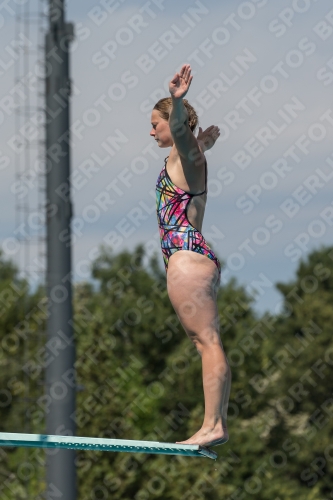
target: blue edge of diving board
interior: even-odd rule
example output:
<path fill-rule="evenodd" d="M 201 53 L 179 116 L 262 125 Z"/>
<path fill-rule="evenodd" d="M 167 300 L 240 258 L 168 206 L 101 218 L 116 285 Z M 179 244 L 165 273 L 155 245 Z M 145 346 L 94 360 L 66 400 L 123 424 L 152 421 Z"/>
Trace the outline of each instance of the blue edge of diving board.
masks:
<path fill-rule="evenodd" d="M 124 440 L 67 436 L 14 433 L 0 433 L 0 446 L 47 448 L 63 448 L 68 449 L 91 450 L 123 452 L 158 454 L 181 455 L 186 456 L 207 457 L 213 459 L 217 459 L 217 454 L 213 451 L 206 447 L 198 445 L 187 445 L 149 441 Z"/>

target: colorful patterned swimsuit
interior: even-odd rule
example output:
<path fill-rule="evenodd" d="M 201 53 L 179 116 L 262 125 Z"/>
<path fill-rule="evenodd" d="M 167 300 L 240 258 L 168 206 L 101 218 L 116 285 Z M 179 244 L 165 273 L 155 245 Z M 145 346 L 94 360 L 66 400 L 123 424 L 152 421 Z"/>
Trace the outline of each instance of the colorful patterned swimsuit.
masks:
<path fill-rule="evenodd" d="M 218 259 L 207 243 L 200 231 L 191 224 L 187 217 L 187 208 L 193 196 L 201 195 L 207 192 L 207 163 L 205 163 L 205 171 L 206 175 L 205 182 L 205 191 L 195 194 L 188 193 L 175 185 L 171 180 L 166 169 L 167 157 L 163 168 L 158 177 L 156 187 L 156 199 L 157 215 L 161 244 L 166 273 L 167 272 L 169 259 L 172 254 L 179 250 L 190 250 L 205 255 L 215 262 L 221 277 L 221 265 Z"/>

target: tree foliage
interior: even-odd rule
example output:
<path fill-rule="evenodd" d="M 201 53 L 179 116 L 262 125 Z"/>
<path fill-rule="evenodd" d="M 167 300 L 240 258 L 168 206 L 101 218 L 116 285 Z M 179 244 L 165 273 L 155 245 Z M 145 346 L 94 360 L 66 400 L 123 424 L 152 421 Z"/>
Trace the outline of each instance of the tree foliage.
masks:
<path fill-rule="evenodd" d="M 223 498 L 227 500 L 255 498 L 259 500 L 321 500 L 333 498 L 333 448 L 331 443 L 333 407 L 331 376 L 333 363 L 332 329 L 333 319 L 333 249 L 323 247 L 300 262 L 294 281 L 276 285 L 284 298 L 280 314 L 256 314 L 253 309 L 253 299 L 234 278 L 220 288 L 218 298 L 222 341 L 232 369 L 232 388 L 229 406 L 229 442 L 215 449 L 219 455 L 218 460 L 138 454 L 97 452 L 77 452 L 79 498 L 86 499 L 208 499 Z M 200 357 L 184 332 L 167 296 L 165 274 L 160 269 L 155 255 L 145 267 L 143 246 L 139 244 L 132 253 L 125 251 L 115 255 L 109 247 L 101 247 L 99 257 L 93 262 L 91 271 L 94 284 L 85 282 L 74 285 L 74 324 L 77 353 L 76 367 L 78 388 L 76 417 L 77 435 L 129 439 L 142 439 L 172 442 L 190 437 L 201 425 L 204 412 Z M 0 364 L 1 392 L 1 431 L 24 432 L 24 419 L 29 420 L 30 432 L 41 432 L 41 413 L 35 405 L 22 405 L 19 400 L 29 384 L 30 394 L 36 398 L 41 392 L 42 373 L 32 364 L 25 370 L 27 360 L 34 361 L 41 343 L 38 333 L 45 329 L 44 289 L 31 293 L 26 282 L 18 279 L 18 270 L 0 254 L 0 295 L 2 299 Z M 0 457 L 3 499 L 27 498 L 28 487 L 32 498 L 39 498 L 42 480 L 36 473 L 27 482 L 19 472 L 22 461 L 38 461 L 22 449 L 12 450 L 3 448 Z M 38 455 L 41 466 L 43 455 Z"/>

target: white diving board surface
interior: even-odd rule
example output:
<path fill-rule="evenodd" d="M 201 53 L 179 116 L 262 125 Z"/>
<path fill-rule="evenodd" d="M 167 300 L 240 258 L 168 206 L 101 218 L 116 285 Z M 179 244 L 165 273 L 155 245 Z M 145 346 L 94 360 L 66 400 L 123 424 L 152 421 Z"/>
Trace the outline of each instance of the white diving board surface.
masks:
<path fill-rule="evenodd" d="M 179 455 L 186 456 L 207 457 L 213 459 L 217 459 L 217 454 L 210 449 L 199 445 L 186 445 L 182 444 L 147 441 L 126 440 L 97 438 L 66 436 L 51 435 L 12 433 L 0 433 L 0 446 L 46 448 L 60 448 L 86 450 L 95 450 L 104 451 L 158 454 Z"/>

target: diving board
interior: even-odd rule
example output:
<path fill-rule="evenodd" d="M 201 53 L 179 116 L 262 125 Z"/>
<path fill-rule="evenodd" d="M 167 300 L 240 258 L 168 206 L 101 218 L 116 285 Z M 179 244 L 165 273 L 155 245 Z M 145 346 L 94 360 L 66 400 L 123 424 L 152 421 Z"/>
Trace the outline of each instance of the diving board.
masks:
<path fill-rule="evenodd" d="M 189 456 L 206 457 L 213 459 L 217 459 L 217 454 L 208 448 L 198 445 L 189 445 L 149 441 L 124 440 L 67 436 L 14 433 L 0 433 L 0 446 L 46 448 L 60 448 L 86 450 L 95 450 L 104 451 L 161 454 Z"/>

